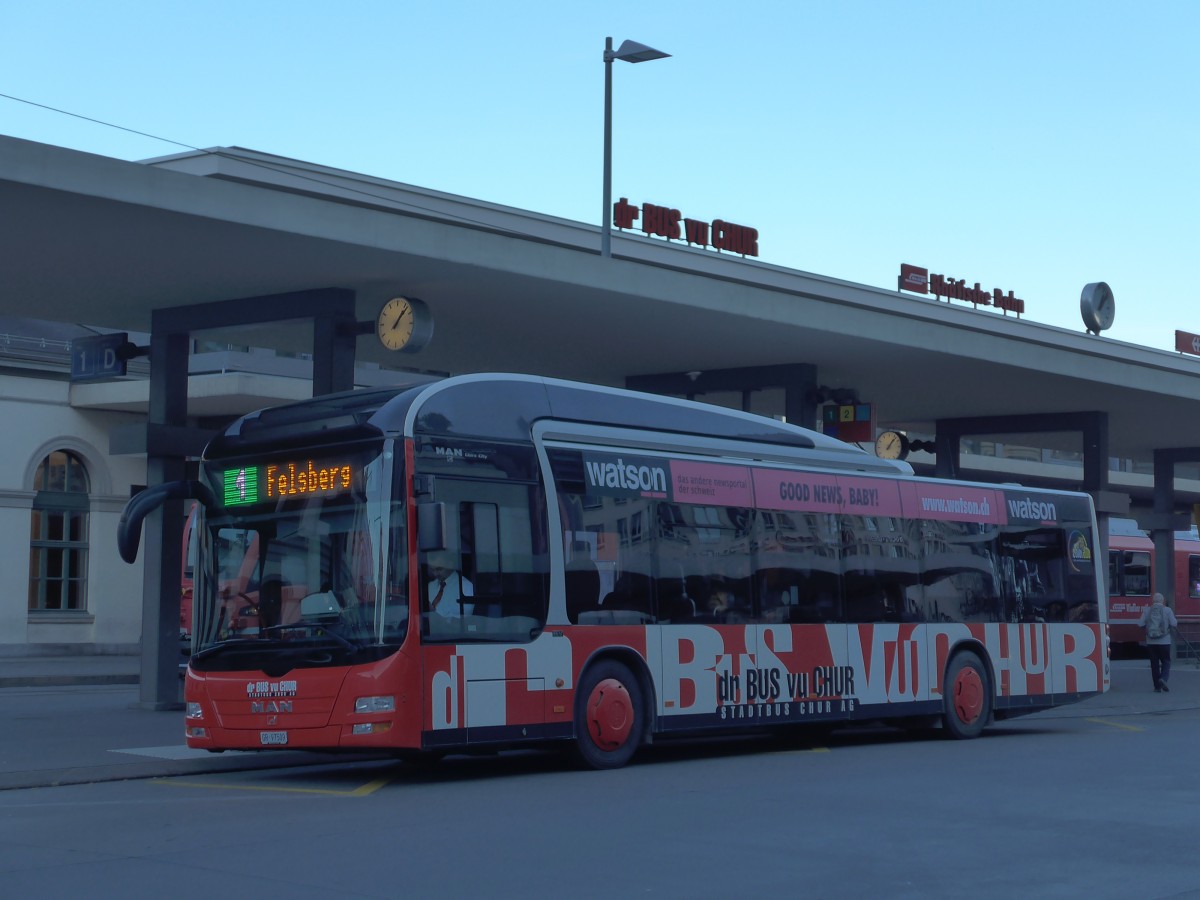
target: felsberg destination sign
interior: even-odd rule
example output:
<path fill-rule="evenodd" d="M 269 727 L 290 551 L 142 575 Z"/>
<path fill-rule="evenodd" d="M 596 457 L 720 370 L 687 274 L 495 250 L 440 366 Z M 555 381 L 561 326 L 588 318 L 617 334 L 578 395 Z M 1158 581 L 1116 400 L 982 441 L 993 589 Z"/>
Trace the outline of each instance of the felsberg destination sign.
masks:
<path fill-rule="evenodd" d="M 308 496 L 334 496 L 347 493 L 352 489 L 357 465 L 345 460 L 287 460 L 224 470 L 222 474 L 223 506 L 246 506 L 269 501 Z"/>

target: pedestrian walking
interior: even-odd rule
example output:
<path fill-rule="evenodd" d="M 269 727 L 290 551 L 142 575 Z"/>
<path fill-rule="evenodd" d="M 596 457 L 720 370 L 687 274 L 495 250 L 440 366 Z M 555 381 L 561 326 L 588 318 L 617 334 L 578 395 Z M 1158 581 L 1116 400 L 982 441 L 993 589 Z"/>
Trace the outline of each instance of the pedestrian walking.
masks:
<path fill-rule="evenodd" d="M 1179 625 L 1172 609 L 1166 605 L 1163 594 L 1155 593 L 1149 606 L 1144 609 L 1138 623 L 1146 630 L 1146 644 L 1150 662 L 1151 673 L 1155 692 L 1169 692 L 1168 682 L 1171 662 L 1172 630 Z"/>

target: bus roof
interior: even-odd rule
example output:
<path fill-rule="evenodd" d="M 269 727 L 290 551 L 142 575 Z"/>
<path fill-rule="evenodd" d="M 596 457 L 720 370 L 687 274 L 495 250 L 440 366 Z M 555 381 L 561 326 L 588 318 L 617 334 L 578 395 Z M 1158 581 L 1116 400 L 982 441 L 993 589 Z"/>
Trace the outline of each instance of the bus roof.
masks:
<path fill-rule="evenodd" d="M 912 474 L 906 463 L 880 459 L 858 447 L 805 428 L 753 414 L 699 402 L 544 377 L 501 373 L 482 373 L 438 379 L 415 375 L 411 383 L 385 388 L 340 393 L 256 411 L 238 419 L 208 445 L 205 458 L 223 457 L 317 436 L 323 443 L 392 435 L 442 434 L 528 442 L 534 423 L 547 419 L 604 426 L 772 445 L 782 448 L 819 451 L 822 457 L 841 457 L 842 465 L 897 474 Z"/>

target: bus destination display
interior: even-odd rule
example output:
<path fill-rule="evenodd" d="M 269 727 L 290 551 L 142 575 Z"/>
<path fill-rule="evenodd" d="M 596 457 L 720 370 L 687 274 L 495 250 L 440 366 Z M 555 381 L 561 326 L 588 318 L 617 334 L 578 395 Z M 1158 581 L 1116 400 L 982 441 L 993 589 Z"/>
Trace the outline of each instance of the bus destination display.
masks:
<path fill-rule="evenodd" d="M 317 496 L 335 496 L 351 491 L 355 466 L 345 461 L 322 461 L 307 459 L 264 464 L 224 470 L 222 474 L 223 506 L 245 506 L 292 497 Z"/>

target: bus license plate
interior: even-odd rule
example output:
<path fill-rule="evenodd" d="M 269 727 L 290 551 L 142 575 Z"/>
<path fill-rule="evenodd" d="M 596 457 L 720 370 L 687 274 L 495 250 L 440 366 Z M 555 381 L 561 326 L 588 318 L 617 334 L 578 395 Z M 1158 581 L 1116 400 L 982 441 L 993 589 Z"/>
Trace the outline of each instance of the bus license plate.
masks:
<path fill-rule="evenodd" d="M 263 745 L 286 745 L 288 742 L 288 733 L 285 731 L 265 731 L 260 733 L 260 743 Z"/>

